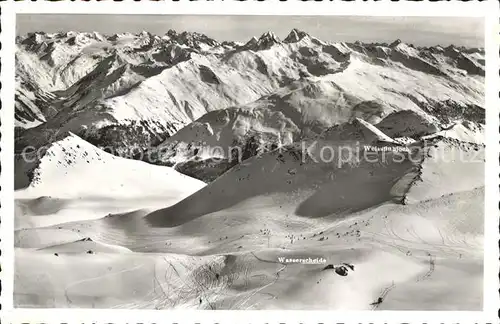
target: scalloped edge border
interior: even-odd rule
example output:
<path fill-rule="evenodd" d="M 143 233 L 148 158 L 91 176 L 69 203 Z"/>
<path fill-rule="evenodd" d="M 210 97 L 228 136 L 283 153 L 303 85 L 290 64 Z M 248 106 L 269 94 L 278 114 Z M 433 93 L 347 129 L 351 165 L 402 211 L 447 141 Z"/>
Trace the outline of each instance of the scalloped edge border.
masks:
<path fill-rule="evenodd" d="M 162 0 L 126 1 L 118 0 L 77 2 L 73 0 L 15 1 L 0 0 L 0 52 L 1 56 L 0 85 L 0 159 L 0 217 L 6 214 L 0 227 L 0 286 L 1 316 L 4 321 L 15 323 L 142 323 L 150 322 L 169 323 L 263 323 L 315 323 L 332 322 L 332 314 L 336 323 L 496 323 L 500 314 L 499 283 L 499 257 L 500 239 L 498 210 L 500 206 L 499 177 L 500 173 L 499 126 L 500 114 L 495 111 L 499 108 L 500 88 L 500 46 L 498 3 L 491 1 L 459 1 L 421 2 L 392 0 L 392 2 L 360 1 L 274 0 L 214 0 L 196 1 Z M 157 14 L 162 11 L 171 14 L 254 14 L 273 15 L 278 12 L 282 15 L 333 15 L 416 16 L 485 16 L 486 82 L 486 113 L 488 121 L 486 125 L 486 161 L 484 292 L 484 312 L 440 312 L 391 311 L 379 312 L 353 311 L 349 312 L 311 311 L 169 311 L 166 319 L 165 312 L 144 310 L 30 309 L 14 309 L 12 297 L 14 272 L 13 239 L 13 203 L 13 126 L 14 88 L 14 65 L 15 13 L 82 13 Z"/>

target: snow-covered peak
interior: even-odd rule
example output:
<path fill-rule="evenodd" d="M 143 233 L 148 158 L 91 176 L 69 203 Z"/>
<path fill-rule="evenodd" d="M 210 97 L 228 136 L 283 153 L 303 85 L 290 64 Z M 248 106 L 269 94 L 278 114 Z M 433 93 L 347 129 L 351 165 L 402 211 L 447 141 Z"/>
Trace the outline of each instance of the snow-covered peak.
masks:
<path fill-rule="evenodd" d="M 79 33 L 70 37 L 66 40 L 66 43 L 70 45 L 83 46 L 87 45 L 93 42 L 100 42 L 105 41 L 105 38 L 100 35 L 101 34 L 95 33 Z"/>
<path fill-rule="evenodd" d="M 389 47 L 394 48 L 395 48 L 401 44 L 403 44 L 403 42 L 399 39 L 396 40 L 389 45 Z"/>
<path fill-rule="evenodd" d="M 205 51 L 209 49 L 220 45 L 220 43 L 204 34 L 196 32 L 192 32 L 184 31 L 179 33 L 174 30 L 170 30 L 161 38 L 163 39 L 180 45 L 199 50 Z"/>
<path fill-rule="evenodd" d="M 119 38 L 125 38 L 134 37 L 134 34 L 133 34 L 129 32 L 124 32 L 126 33 L 120 33 L 113 35 Z"/>
<path fill-rule="evenodd" d="M 412 46 L 405 43 L 398 39 L 389 45 L 389 49 L 390 48 L 394 51 L 410 56 L 418 56 L 418 50 L 417 50 Z"/>
<path fill-rule="evenodd" d="M 38 44 L 44 41 L 45 40 L 47 35 L 45 33 L 41 32 L 32 32 L 34 33 L 29 33 L 24 37 L 20 37 L 20 39 L 23 43 L 31 45 L 36 44 Z"/>
<path fill-rule="evenodd" d="M 438 51 L 440 52 L 444 52 L 444 48 L 442 46 L 438 45 L 436 46 L 433 47 L 433 48 Z"/>
<path fill-rule="evenodd" d="M 394 140 L 375 126 L 367 122 L 360 118 L 356 117 L 349 122 L 335 125 L 325 130 L 319 137 L 320 138 L 325 140 L 332 141 L 338 144 L 344 143 L 343 144 L 361 141 L 362 144 L 373 144 L 381 142 L 394 143 Z"/>
<path fill-rule="evenodd" d="M 258 43 L 258 40 L 254 35 L 244 46 L 248 48 L 250 48 L 254 46 Z"/>
<path fill-rule="evenodd" d="M 272 32 L 267 32 L 263 33 L 258 39 L 255 36 L 250 39 L 244 46 L 246 49 L 258 51 L 259 50 L 263 50 L 271 48 L 274 45 L 281 43 L 281 40 Z"/>
<path fill-rule="evenodd" d="M 165 33 L 166 36 L 171 37 L 176 37 L 178 35 L 176 30 L 170 29 Z"/>
<path fill-rule="evenodd" d="M 460 50 L 453 45 L 450 45 L 444 49 L 444 54 L 449 57 L 453 58 L 457 58 L 460 54 Z"/>
<path fill-rule="evenodd" d="M 170 191 L 180 193 L 184 191 L 192 192 L 204 187 L 204 183 L 181 174 L 171 168 L 154 166 L 141 162 L 114 156 L 100 149 L 70 132 L 48 146 L 43 156 L 38 156 L 37 165 L 33 171 L 34 178 L 30 185 L 21 194 L 25 196 L 40 196 L 40 191 L 58 197 L 83 197 L 98 193 L 110 197 L 129 197 L 144 193 L 145 188 L 163 191 L 164 194 L 171 193 L 164 189 L 166 183 L 176 183 L 176 187 L 171 187 Z M 64 187 L 50 185 L 54 183 L 65 183 Z M 152 179 L 158 179 L 163 178 L 163 182 L 156 182 Z M 124 178 L 123 170 L 130 170 Z M 137 174 L 141 170 L 145 170 L 143 174 Z"/>
<path fill-rule="evenodd" d="M 67 31 L 69 32 L 62 33 L 61 36 L 66 37 L 73 37 L 79 34 L 77 31 Z"/>

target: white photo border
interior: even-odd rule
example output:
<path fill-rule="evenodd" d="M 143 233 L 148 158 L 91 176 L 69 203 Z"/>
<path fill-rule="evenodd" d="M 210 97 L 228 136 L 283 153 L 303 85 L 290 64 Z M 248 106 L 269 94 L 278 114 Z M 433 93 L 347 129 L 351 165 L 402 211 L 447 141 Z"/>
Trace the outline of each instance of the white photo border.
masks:
<path fill-rule="evenodd" d="M 1 266 L 1 321 L 8 323 L 210 323 L 228 324 L 251 323 L 450 323 L 497 323 L 500 306 L 499 289 L 499 170 L 499 93 L 500 89 L 499 66 L 499 30 L 498 5 L 497 1 L 393 2 L 364 2 L 301 1 L 297 0 L 281 1 L 274 0 L 256 1 L 215 0 L 211 1 L 124 1 L 120 2 L 108 1 L 71 2 L 25 1 L 19 2 L 9 1 L 1 3 L 1 92 L 0 128 L 1 134 L 0 212 L 1 220 L 0 230 Z M 216 14 L 261 15 L 345 15 L 368 16 L 423 16 L 484 17 L 485 23 L 486 75 L 485 79 L 486 135 L 485 210 L 483 311 L 334 311 L 197 311 L 175 310 L 167 311 L 145 310 L 47 309 L 25 309 L 13 307 L 14 256 L 14 162 L 12 153 L 14 148 L 14 113 L 15 65 L 14 61 L 16 14 L 32 13 L 139 14 L 212 15 Z"/>

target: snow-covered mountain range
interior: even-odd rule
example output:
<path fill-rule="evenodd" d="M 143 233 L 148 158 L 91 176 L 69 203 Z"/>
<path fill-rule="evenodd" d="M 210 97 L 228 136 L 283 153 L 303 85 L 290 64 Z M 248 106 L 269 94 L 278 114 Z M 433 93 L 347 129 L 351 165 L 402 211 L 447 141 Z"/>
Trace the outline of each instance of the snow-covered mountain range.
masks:
<path fill-rule="evenodd" d="M 417 47 L 398 40 L 390 44 L 328 43 L 295 28 L 282 41 L 270 31 L 245 43 L 217 41 L 199 33 L 168 31 L 163 37 L 146 33 L 105 36 L 98 33 L 33 33 L 17 38 L 16 66 L 15 257 L 14 303 L 18 307 L 53 307 L 181 309 L 480 310 L 483 306 L 484 159 L 485 155 L 484 50 L 451 46 Z M 284 258 L 297 259 L 323 258 L 328 264 L 285 263 Z M 334 161 L 324 159 L 325 147 L 339 154 Z"/>
<path fill-rule="evenodd" d="M 109 36 L 93 33 L 70 32 L 53 34 L 33 33 L 17 38 L 16 68 L 17 74 L 16 106 L 17 152 L 27 145 L 44 146 L 65 137 L 71 132 L 100 147 L 106 147 L 115 154 L 143 159 L 154 164 L 175 165 L 177 169 L 207 181 L 212 180 L 233 165 L 226 154 L 217 157 L 227 159 L 214 165 L 211 155 L 197 152 L 210 152 L 212 147 L 234 145 L 247 150 L 248 157 L 254 154 L 248 147 L 257 141 L 284 145 L 317 135 L 329 127 L 359 118 L 373 124 L 399 122 L 398 112 L 412 113 L 418 125 L 422 119 L 438 128 L 466 120 L 484 125 L 484 50 L 451 46 L 419 48 L 398 40 L 390 44 L 334 43 L 325 42 L 294 28 L 283 41 L 270 32 L 251 39 L 246 43 L 220 42 L 198 33 L 168 31 L 165 35 L 159 36 L 144 32 L 137 34 L 127 33 Z"/>

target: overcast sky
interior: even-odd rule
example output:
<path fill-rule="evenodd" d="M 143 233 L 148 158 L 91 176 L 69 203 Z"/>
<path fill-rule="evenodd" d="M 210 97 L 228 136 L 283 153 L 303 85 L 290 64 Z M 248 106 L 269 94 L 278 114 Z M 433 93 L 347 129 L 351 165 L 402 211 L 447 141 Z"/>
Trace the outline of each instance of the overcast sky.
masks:
<path fill-rule="evenodd" d="M 115 15 L 75 14 L 71 15 L 65 14 L 50 15 L 34 14 L 17 15 L 17 34 L 22 35 L 34 31 L 43 31 L 49 33 L 61 31 L 95 31 L 105 34 L 111 34 L 127 32 L 137 33 L 144 30 L 161 36 L 170 29 L 178 31 L 194 31 L 203 33 L 220 41 L 226 40 L 247 41 L 253 36 L 258 36 L 267 31 L 273 31 L 277 36 L 284 38 L 292 28 L 297 28 L 325 41 L 340 41 L 391 42 L 397 39 L 410 43 L 423 46 L 440 44 L 446 46 L 450 44 L 478 47 L 484 47 L 484 23 L 482 18 L 432 17 L 382 17 L 326 16 L 307 17 L 303 16 L 220 16 L 140 15 Z"/>

